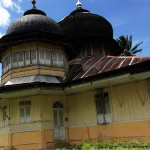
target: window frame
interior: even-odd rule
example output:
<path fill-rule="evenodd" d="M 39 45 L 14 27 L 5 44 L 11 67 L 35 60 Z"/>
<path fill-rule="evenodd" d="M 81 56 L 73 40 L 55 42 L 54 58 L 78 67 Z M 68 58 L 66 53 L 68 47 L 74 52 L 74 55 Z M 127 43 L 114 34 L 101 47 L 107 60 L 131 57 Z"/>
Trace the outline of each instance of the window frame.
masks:
<path fill-rule="evenodd" d="M 4 74 L 10 70 L 11 69 L 21 68 L 23 67 L 37 65 L 41 65 L 57 67 L 64 68 L 64 56 L 63 52 L 52 51 L 39 49 L 32 49 L 30 50 L 18 52 L 15 52 L 6 57 L 2 62 L 2 74 Z M 40 54 L 41 50 L 44 54 L 44 58 L 42 63 L 40 60 Z M 34 52 L 35 52 L 35 56 L 36 60 L 35 59 L 33 63 L 32 54 Z M 53 59 L 53 54 L 55 54 L 56 60 Z M 21 54 L 22 52 L 22 58 L 20 62 Z M 7 65 L 6 63 L 7 59 L 9 63 Z"/>
<path fill-rule="evenodd" d="M 19 103 L 19 109 L 20 119 L 20 123 L 29 123 L 31 120 L 31 101 L 23 101 Z M 29 115 L 27 115 L 28 113 L 27 109 L 28 111 L 29 109 Z"/>
<path fill-rule="evenodd" d="M 8 122 L 7 121 L 7 106 L 3 106 L 2 111 L 2 127 L 6 127 Z"/>
<path fill-rule="evenodd" d="M 22 52 L 18 52 L 18 68 L 23 67 L 25 66 L 25 52 L 23 51 Z M 20 60 L 21 53 L 22 53 L 23 55 L 22 55 L 22 62 Z M 22 63 L 22 64 L 21 64 Z"/>
<path fill-rule="evenodd" d="M 64 60 L 63 53 L 59 52 L 52 52 L 52 65 L 58 67 L 63 67 L 64 65 Z M 56 54 L 56 59 L 55 64 L 53 58 L 53 54 Z M 62 60 L 63 61 L 59 61 L 59 54 L 61 54 Z M 61 66 L 59 62 L 63 63 L 61 64 Z"/>
<path fill-rule="evenodd" d="M 107 124 L 112 123 L 112 112 L 110 98 L 108 93 L 101 93 L 103 94 L 99 94 L 95 95 L 95 103 L 96 109 L 97 119 L 97 123 L 100 124 Z M 109 109 L 108 111 L 106 110 Z M 98 106 L 99 104 L 99 108 Z"/>
<path fill-rule="evenodd" d="M 33 65 L 38 65 L 39 60 L 38 51 L 37 49 L 32 49 L 34 50 L 30 50 L 30 63 L 31 67 Z M 35 53 L 36 55 L 35 59 L 36 57 L 35 62 L 34 64 L 32 57 L 32 55 L 33 57 L 32 52 L 37 52 Z"/>

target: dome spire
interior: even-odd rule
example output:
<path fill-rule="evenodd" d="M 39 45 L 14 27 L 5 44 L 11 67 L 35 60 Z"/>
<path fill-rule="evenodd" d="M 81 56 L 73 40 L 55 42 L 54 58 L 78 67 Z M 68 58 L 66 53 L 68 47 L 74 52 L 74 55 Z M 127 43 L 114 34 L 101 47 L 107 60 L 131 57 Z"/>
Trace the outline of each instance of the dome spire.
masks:
<path fill-rule="evenodd" d="M 77 8 L 82 8 L 82 2 L 81 4 L 80 0 L 78 0 L 78 2 L 76 4 Z"/>
<path fill-rule="evenodd" d="M 36 5 L 36 0 L 32 0 L 33 8 L 36 8 L 35 3 Z"/>

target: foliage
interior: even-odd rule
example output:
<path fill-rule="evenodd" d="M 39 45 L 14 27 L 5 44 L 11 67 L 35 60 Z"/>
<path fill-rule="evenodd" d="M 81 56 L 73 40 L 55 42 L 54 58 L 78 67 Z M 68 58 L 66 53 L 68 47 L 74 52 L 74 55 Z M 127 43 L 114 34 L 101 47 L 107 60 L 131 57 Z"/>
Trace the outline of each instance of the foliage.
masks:
<path fill-rule="evenodd" d="M 18 150 L 14 147 L 12 146 L 6 149 L 3 150 Z"/>
<path fill-rule="evenodd" d="M 135 140 L 132 140 L 128 141 L 120 141 L 114 142 L 116 141 L 110 142 L 100 142 L 92 143 L 88 141 L 83 144 L 80 146 L 79 147 L 75 146 L 71 148 L 58 148 L 55 150 L 150 150 L 150 143 L 143 143 L 140 141 Z"/>
<path fill-rule="evenodd" d="M 119 46 L 123 48 L 123 52 L 122 52 L 121 56 L 135 56 L 135 54 L 142 51 L 142 49 L 136 49 L 144 42 L 140 42 L 136 44 L 133 46 L 132 35 L 128 36 L 128 34 L 126 37 L 122 35 L 123 36 L 121 36 L 116 40 L 119 45 Z"/>

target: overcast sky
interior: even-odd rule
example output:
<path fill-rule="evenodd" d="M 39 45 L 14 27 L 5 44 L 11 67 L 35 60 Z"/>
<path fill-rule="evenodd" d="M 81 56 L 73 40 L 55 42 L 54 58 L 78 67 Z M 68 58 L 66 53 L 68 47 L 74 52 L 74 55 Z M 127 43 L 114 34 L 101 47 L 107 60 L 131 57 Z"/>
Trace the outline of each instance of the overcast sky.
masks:
<path fill-rule="evenodd" d="M 138 48 L 143 48 L 143 52 L 139 53 L 138 56 L 150 56 L 150 0 L 80 0 L 83 4 L 83 8 L 87 9 L 91 12 L 97 14 L 98 14 L 104 17 L 112 24 L 114 31 L 114 39 L 115 39 L 121 35 L 128 35 L 132 34 L 133 36 L 133 42 L 134 44 L 138 42 L 143 41 L 144 43 Z M 32 8 L 31 1 L 32 0 L 0 0 L 0 37 L 5 34 L 6 31 L 9 25 L 16 19 L 22 16 L 24 11 L 28 10 L 28 9 Z M 48 16 L 58 22 L 59 21 L 66 16 L 70 14 L 70 12 L 76 9 L 76 5 L 77 0 L 37 0 L 36 8 L 43 10 L 47 15 Z"/>

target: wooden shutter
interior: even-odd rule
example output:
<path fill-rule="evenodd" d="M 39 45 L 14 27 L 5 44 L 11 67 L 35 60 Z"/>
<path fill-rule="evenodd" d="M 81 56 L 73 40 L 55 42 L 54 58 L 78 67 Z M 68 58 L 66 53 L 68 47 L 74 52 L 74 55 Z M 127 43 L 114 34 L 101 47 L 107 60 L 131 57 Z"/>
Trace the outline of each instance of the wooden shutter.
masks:
<path fill-rule="evenodd" d="M 20 121 L 21 123 L 30 122 L 30 109 L 31 105 L 30 107 L 31 103 L 30 101 L 22 101 L 24 102 L 20 102 Z"/>
<path fill-rule="evenodd" d="M 7 124 L 7 106 L 4 106 L 3 109 L 3 114 L 2 123 L 2 127 L 5 127 Z"/>
<path fill-rule="evenodd" d="M 59 126 L 63 126 L 64 119 L 63 116 L 63 110 L 59 110 Z"/>
<path fill-rule="evenodd" d="M 101 93 L 103 94 L 96 95 L 95 98 L 96 105 L 97 115 L 97 119 L 99 124 L 110 123 L 112 122 L 112 116 L 110 106 L 109 100 L 109 96 L 108 93 Z"/>
<path fill-rule="evenodd" d="M 26 106 L 26 116 L 29 117 L 30 117 L 30 106 Z"/>
<path fill-rule="evenodd" d="M 112 123 L 112 116 L 110 107 L 109 96 L 107 95 L 105 95 L 104 99 L 104 103 L 105 115 L 105 119 L 106 123 Z"/>
<path fill-rule="evenodd" d="M 97 118 L 98 124 L 104 124 L 105 123 L 104 112 L 103 103 L 101 95 L 96 95 L 95 99 L 96 98 L 95 100 L 97 113 Z"/>
<path fill-rule="evenodd" d="M 25 117 L 25 109 L 23 105 L 21 108 L 20 106 L 20 117 Z"/>
<path fill-rule="evenodd" d="M 57 114 L 57 110 L 54 110 L 54 127 L 58 127 L 58 119 Z"/>

